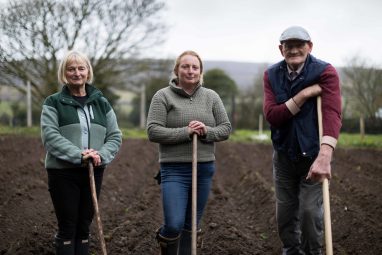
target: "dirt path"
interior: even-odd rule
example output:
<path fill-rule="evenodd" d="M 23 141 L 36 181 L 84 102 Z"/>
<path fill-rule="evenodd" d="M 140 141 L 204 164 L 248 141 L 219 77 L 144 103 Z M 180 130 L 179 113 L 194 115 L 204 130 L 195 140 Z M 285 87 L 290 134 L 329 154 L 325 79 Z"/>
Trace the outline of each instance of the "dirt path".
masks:
<path fill-rule="evenodd" d="M 203 221 L 204 244 L 198 254 L 214 255 L 243 254 L 280 254 L 280 243 L 277 237 L 274 214 L 274 199 L 271 166 L 272 147 L 266 145 L 242 144 L 223 142 L 217 146 L 217 169 L 209 201 Z M 14 136 L 0 137 L 0 254 L 53 254 L 53 237 L 56 226 L 54 213 L 47 188 L 47 177 L 43 165 L 44 152 L 39 139 Z M 143 255 L 158 254 L 154 239 L 154 232 L 161 222 L 160 190 L 153 177 L 158 169 L 156 145 L 144 140 L 125 140 L 121 152 L 106 172 L 100 202 L 100 207 L 109 254 L 130 254 Z M 333 178 L 330 185 L 334 250 L 334 254 L 379 254 L 382 250 L 382 224 L 379 219 L 382 211 L 382 162 L 381 151 L 338 149 L 335 154 L 335 160 L 333 166 Z M 98 244 L 94 240 L 90 248 L 99 255 Z M 93 237 L 97 234 L 93 228 Z"/>

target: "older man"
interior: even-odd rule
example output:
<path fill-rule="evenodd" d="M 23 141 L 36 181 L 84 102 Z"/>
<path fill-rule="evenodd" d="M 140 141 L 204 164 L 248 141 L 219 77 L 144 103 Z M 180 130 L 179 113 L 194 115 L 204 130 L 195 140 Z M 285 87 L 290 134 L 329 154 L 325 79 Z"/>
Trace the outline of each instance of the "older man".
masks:
<path fill-rule="evenodd" d="M 271 136 L 274 149 L 273 158 L 273 171 L 276 194 L 276 213 L 279 236 L 283 244 L 283 254 L 321 254 L 323 230 L 322 191 L 320 182 L 325 178 L 331 178 L 331 158 L 338 139 L 341 123 L 341 100 L 338 74 L 333 66 L 312 56 L 311 53 L 313 46 L 310 35 L 304 28 L 297 26 L 287 28 L 281 35 L 279 49 L 284 59 L 268 68 L 264 74 L 264 114 L 271 127 Z M 323 128 L 323 139 L 319 141 L 318 123 L 316 98 L 320 94 L 322 98 Z"/>

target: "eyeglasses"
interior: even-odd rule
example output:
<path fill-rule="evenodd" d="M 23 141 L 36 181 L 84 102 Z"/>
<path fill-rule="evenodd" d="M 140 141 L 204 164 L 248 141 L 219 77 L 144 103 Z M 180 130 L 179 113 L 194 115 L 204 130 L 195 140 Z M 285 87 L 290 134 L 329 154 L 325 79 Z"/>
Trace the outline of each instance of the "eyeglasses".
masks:
<path fill-rule="evenodd" d="M 286 41 L 282 43 L 283 46 L 285 50 L 292 50 L 294 48 L 300 49 L 304 47 L 305 46 L 307 42 L 305 41 Z"/>

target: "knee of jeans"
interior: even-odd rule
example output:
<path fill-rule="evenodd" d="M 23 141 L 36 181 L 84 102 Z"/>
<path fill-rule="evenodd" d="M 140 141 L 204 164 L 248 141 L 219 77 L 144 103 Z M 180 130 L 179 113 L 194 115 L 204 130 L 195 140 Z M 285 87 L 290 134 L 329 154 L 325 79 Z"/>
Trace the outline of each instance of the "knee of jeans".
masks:
<path fill-rule="evenodd" d="M 76 239 L 80 239 L 82 240 L 89 239 L 90 233 L 90 231 L 78 231 L 76 234 Z"/>
<path fill-rule="evenodd" d="M 77 226 L 76 233 L 76 237 L 79 239 L 87 239 L 90 233 L 90 223 L 92 222 L 85 222 L 87 221 L 80 223 Z"/>
<path fill-rule="evenodd" d="M 179 223 L 177 224 L 165 225 L 161 232 L 166 236 L 177 236 L 182 232 L 183 228 L 183 223 Z"/>
<path fill-rule="evenodd" d="M 306 219 L 313 219 L 320 218 L 322 214 L 322 211 L 317 207 L 311 206 L 303 209 L 302 214 L 303 218 Z"/>
<path fill-rule="evenodd" d="M 74 228 L 63 228 L 65 229 L 60 229 L 58 230 L 57 237 L 67 240 L 70 240 L 75 238 L 76 232 Z"/>

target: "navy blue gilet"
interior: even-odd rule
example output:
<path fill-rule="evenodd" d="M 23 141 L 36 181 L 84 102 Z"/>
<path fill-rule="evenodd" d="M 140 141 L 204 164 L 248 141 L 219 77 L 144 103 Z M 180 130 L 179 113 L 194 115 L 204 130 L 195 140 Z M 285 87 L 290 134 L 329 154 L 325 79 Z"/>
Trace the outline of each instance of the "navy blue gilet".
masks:
<path fill-rule="evenodd" d="M 302 156 L 304 157 L 315 158 L 319 151 L 319 145 L 318 122 L 316 104 L 317 106 L 316 97 L 307 100 L 301 108 L 301 111 L 282 125 L 278 127 L 271 126 L 271 137 L 274 149 L 281 152 L 286 153 L 291 160 L 297 160 Z M 268 68 L 268 76 L 277 104 L 283 104 L 303 89 L 307 87 L 318 83 L 322 73 L 329 64 L 316 58 L 309 54 L 303 68 L 299 75 L 292 81 L 289 79 L 287 67 L 285 60 L 278 63 Z"/>

